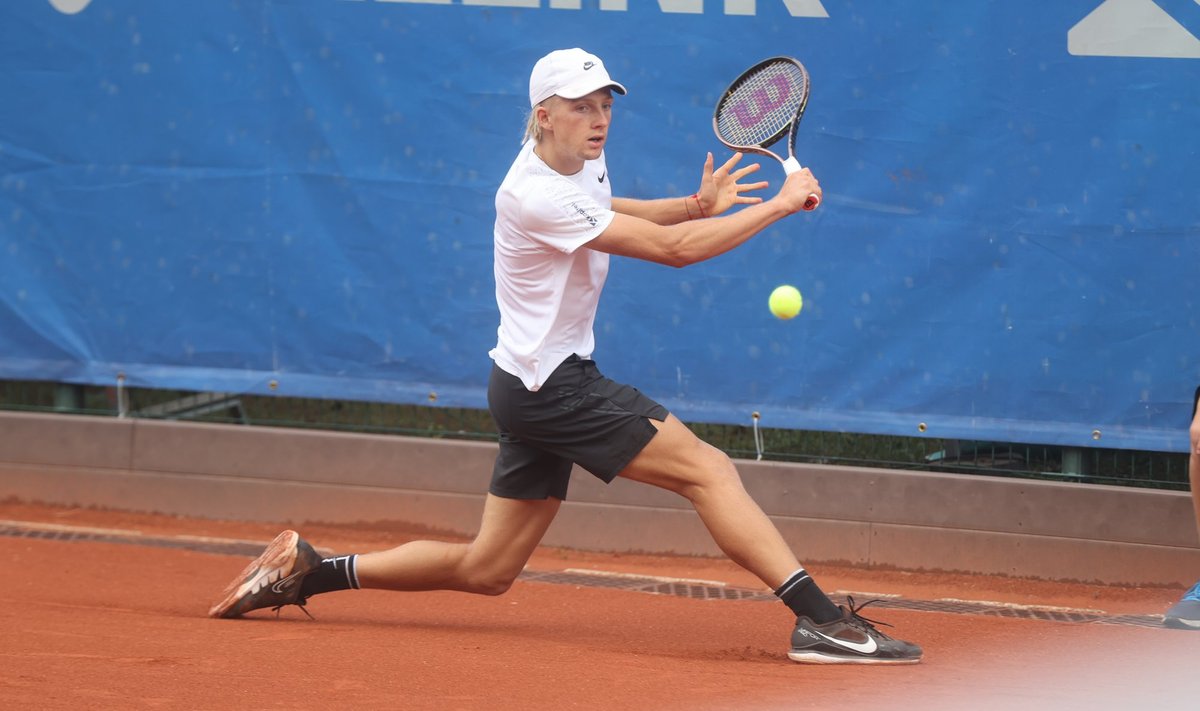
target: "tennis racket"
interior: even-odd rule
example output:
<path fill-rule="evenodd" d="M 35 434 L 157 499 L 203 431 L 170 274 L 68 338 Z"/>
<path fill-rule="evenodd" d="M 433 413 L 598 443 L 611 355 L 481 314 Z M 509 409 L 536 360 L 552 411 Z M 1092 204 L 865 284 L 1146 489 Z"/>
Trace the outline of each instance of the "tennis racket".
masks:
<path fill-rule="evenodd" d="M 728 87 L 717 103 L 713 120 L 714 130 L 718 139 L 730 149 L 770 156 L 779 161 L 788 175 L 802 169 L 794 154 L 794 147 L 797 129 L 806 107 L 810 91 L 809 75 L 804 66 L 794 58 L 781 56 L 761 61 L 745 71 Z M 768 148 L 787 136 L 787 159 L 783 158 Z M 805 210 L 814 210 L 820 203 L 820 198 L 813 193 L 803 206 Z"/>

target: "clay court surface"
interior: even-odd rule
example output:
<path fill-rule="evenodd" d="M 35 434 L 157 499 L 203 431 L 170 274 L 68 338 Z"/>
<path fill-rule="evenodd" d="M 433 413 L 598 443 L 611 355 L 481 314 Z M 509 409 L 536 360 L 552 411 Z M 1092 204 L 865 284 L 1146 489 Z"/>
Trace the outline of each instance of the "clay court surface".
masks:
<path fill-rule="evenodd" d="M 922 665 L 893 667 L 825 667 L 798 665 L 785 659 L 791 614 L 752 578 L 724 560 L 603 555 L 542 548 L 508 594 L 494 598 L 448 593 L 342 592 L 310 599 L 311 621 L 297 608 L 256 612 L 241 620 L 212 620 L 204 615 L 216 595 L 248 560 L 244 551 L 265 543 L 283 526 L 295 527 L 318 548 L 342 552 L 376 551 L 428 533 L 384 523 L 349 526 L 228 522 L 6 502 L 0 505 L 0 556 L 6 573 L 0 595 L 0 709 L 845 709 L 1200 709 L 1200 634 L 1160 628 L 1154 621 L 1182 592 L 1172 588 L 1127 588 L 961 575 L 808 566 L 824 589 L 866 600 L 883 593 L 893 597 L 862 612 L 927 650 Z"/>

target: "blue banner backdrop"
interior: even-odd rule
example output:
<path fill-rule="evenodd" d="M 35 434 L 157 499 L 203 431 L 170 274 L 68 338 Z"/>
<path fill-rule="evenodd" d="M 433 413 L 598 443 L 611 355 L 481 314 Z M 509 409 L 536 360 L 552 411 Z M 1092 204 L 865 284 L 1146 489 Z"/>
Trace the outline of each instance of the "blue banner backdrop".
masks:
<path fill-rule="evenodd" d="M 520 145 L 531 64 L 550 49 L 579 45 L 599 54 L 630 93 L 618 99 L 607 153 L 615 193 L 637 198 L 694 193 L 706 152 L 726 156 L 711 132 L 711 108 L 728 81 L 759 58 L 786 53 L 806 62 L 815 84 L 796 150 L 822 181 L 827 200 L 817 212 L 786 220 L 730 254 L 682 271 L 616 258 L 597 322 L 597 359 L 608 375 L 636 384 L 686 420 L 749 424 L 755 411 L 767 427 L 1184 451 L 1191 392 L 1200 375 L 1200 39 L 1200 23 L 1191 4 L 1145 0 L 1015 0 L 957 3 L 814 0 L 211 0 L 187 3 L 128 0 L 29 0 L 0 8 L 0 377 L 111 385 L 122 372 L 128 385 L 402 402 L 482 407 L 497 319 L 490 262 L 494 190 Z M 771 288 L 786 282 L 804 292 L 805 310 L 792 321 L 776 321 L 765 307 Z M 781 168 L 767 159 L 761 174 L 778 185 Z"/>

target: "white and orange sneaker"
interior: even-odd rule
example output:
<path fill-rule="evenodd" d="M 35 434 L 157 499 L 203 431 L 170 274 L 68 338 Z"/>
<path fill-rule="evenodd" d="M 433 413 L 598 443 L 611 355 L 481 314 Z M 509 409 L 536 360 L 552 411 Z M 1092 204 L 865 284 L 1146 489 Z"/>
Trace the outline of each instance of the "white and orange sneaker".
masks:
<path fill-rule="evenodd" d="M 210 608 L 208 616 L 218 618 L 237 618 L 250 611 L 269 607 L 276 611 L 287 605 L 299 605 L 304 613 L 305 598 L 300 598 L 300 589 L 303 578 L 321 565 L 322 557 L 294 531 L 288 530 L 281 533 L 269 544 L 261 555 L 247 566 L 223 591 L 221 600 Z"/>

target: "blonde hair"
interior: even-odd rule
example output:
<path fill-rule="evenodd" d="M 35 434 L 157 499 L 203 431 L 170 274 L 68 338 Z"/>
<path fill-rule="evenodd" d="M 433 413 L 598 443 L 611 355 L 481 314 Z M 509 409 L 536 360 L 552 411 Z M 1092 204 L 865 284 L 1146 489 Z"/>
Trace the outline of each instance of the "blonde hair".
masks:
<path fill-rule="evenodd" d="M 540 143 L 543 137 L 543 130 L 537 119 L 537 112 L 538 106 L 534 106 L 529 113 L 527 117 L 525 132 L 521 143 L 531 140 L 535 143 Z"/>
<path fill-rule="evenodd" d="M 561 100 L 557 95 L 552 95 L 532 108 L 527 117 L 525 133 L 522 142 L 532 140 L 536 143 L 540 143 L 544 136 L 544 131 L 537 118 L 537 112 L 539 108 L 545 108 L 549 111 L 550 103 Z"/>

